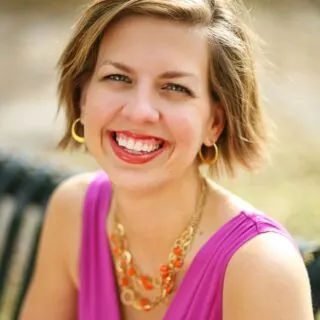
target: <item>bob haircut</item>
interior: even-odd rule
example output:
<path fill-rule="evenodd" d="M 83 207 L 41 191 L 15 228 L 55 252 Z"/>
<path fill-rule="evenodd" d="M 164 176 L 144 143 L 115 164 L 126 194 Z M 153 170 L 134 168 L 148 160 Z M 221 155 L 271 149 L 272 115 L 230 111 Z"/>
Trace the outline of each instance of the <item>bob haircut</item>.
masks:
<path fill-rule="evenodd" d="M 267 157 L 267 150 L 268 134 L 265 116 L 262 111 L 260 104 L 251 41 L 251 33 L 239 17 L 241 10 L 240 6 L 231 0 L 102 0 L 91 3 L 86 9 L 75 26 L 73 34 L 62 54 L 58 64 L 59 78 L 58 90 L 59 98 L 59 109 L 64 106 L 67 120 L 65 133 L 58 146 L 64 149 L 69 146 L 76 148 L 80 146 L 71 138 L 71 129 L 73 122 L 81 115 L 80 104 L 82 87 L 88 82 L 95 69 L 100 43 L 104 34 L 112 24 L 129 15 L 147 15 L 201 29 L 207 38 L 210 52 L 209 71 L 209 87 L 213 100 L 219 102 L 223 108 L 225 119 L 225 125 L 217 143 L 220 153 L 220 157 L 215 169 L 219 173 L 222 169 L 230 175 L 234 174 L 236 165 L 240 165 L 250 171 L 254 171 Z M 83 134 L 83 127 L 79 125 L 78 133 Z M 204 152 L 212 152 L 210 148 L 205 148 Z"/>

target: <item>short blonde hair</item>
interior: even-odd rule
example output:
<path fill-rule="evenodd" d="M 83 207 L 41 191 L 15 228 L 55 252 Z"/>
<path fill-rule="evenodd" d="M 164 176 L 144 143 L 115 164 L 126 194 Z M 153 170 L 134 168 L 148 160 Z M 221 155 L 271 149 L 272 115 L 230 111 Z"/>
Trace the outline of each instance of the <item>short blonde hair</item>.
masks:
<path fill-rule="evenodd" d="M 266 159 L 268 134 L 265 118 L 260 105 L 250 34 L 247 28 L 238 15 L 239 6 L 228 0 L 109 0 L 92 3 L 88 6 L 75 26 L 74 32 L 61 57 L 58 64 L 59 72 L 59 106 L 65 106 L 67 124 L 65 133 L 59 144 L 62 148 L 78 146 L 71 136 L 72 123 L 80 116 L 80 108 L 81 90 L 94 71 L 100 43 L 109 26 L 127 15 L 136 14 L 152 16 L 165 19 L 190 26 L 201 27 L 206 31 L 211 54 L 210 65 L 210 83 L 212 99 L 219 100 L 223 108 L 225 116 L 225 127 L 217 143 L 220 153 L 219 161 L 216 165 L 219 173 L 223 167 L 230 175 L 234 173 L 235 165 L 239 164 L 250 170 L 254 170 Z"/>

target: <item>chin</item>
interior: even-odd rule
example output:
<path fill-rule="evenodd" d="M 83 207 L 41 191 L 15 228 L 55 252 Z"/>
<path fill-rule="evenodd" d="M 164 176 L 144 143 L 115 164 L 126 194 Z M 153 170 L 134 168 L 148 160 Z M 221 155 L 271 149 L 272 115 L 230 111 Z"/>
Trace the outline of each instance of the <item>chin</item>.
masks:
<path fill-rule="evenodd" d="M 153 190 L 159 189 L 165 185 L 170 181 L 168 174 L 158 172 L 156 173 L 151 170 L 142 171 L 128 170 L 111 170 L 106 171 L 109 177 L 115 187 L 120 189 L 129 191 L 135 193 L 147 193 Z"/>

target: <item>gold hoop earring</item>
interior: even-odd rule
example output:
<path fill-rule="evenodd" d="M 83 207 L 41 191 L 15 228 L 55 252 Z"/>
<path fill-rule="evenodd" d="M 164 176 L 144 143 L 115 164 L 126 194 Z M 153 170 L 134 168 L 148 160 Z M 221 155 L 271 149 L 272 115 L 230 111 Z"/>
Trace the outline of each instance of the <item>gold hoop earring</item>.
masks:
<path fill-rule="evenodd" d="M 77 142 L 81 144 L 83 144 L 85 141 L 84 137 L 82 137 L 78 135 L 77 134 L 75 130 L 75 128 L 78 122 L 79 122 L 82 120 L 79 118 L 75 120 L 72 125 L 71 130 L 71 134 L 73 139 Z"/>
<path fill-rule="evenodd" d="M 214 157 L 211 159 L 204 155 L 201 146 L 199 153 L 198 153 L 200 158 L 202 162 L 202 163 L 207 165 L 212 166 L 217 162 L 219 154 L 219 151 L 217 146 L 215 142 L 213 145 L 214 151 Z"/>

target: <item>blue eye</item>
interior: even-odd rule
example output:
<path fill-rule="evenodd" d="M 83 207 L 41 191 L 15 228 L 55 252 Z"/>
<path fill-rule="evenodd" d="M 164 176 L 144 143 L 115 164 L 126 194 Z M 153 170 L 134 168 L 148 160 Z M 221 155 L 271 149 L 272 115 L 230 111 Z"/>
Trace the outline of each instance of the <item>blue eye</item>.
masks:
<path fill-rule="evenodd" d="M 190 90 L 183 86 L 177 84 L 171 83 L 170 83 L 165 86 L 165 89 L 170 89 L 168 90 L 173 91 L 187 94 L 188 95 L 192 95 L 192 92 Z"/>
<path fill-rule="evenodd" d="M 110 74 L 112 75 L 105 76 L 104 79 L 110 80 L 118 82 L 122 82 L 131 83 L 130 79 L 129 78 L 129 77 L 119 74 Z"/>

